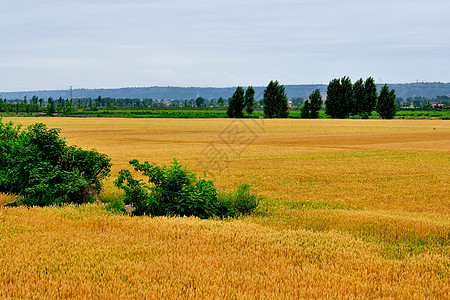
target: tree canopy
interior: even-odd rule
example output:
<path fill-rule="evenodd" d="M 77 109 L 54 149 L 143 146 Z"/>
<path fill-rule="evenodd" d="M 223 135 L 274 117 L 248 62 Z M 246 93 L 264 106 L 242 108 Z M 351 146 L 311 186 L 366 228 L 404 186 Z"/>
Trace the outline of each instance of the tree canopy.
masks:
<path fill-rule="evenodd" d="M 368 110 L 367 109 L 365 105 L 365 89 L 364 82 L 362 78 L 361 78 L 355 82 L 353 86 L 353 100 L 352 111 L 352 115 L 361 115 L 364 111 Z"/>
<path fill-rule="evenodd" d="M 244 102 L 244 93 L 245 93 L 244 89 L 240 86 L 238 86 L 235 91 L 230 100 L 228 105 L 227 114 L 230 118 L 242 118 L 243 116 Z"/>
<path fill-rule="evenodd" d="M 352 85 L 349 77 L 343 77 L 339 79 L 336 78 L 330 81 L 327 90 L 327 99 L 325 103 L 325 113 L 334 118 L 346 118 L 351 115 L 354 116 L 358 116 L 361 118 L 368 118 L 372 112 L 377 106 L 377 102 L 378 98 L 377 93 L 377 88 L 373 78 L 371 77 L 367 78 L 365 83 L 362 78 L 358 80 Z M 394 96 L 394 102 L 395 100 L 395 94 Z"/>
<path fill-rule="evenodd" d="M 21 125 L 15 125 L 11 122 L 5 123 L 0 121 L 0 192 L 17 194 L 21 196 L 23 204 L 44 206 L 56 203 L 81 203 L 93 200 L 101 189 L 101 181 L 109 175 L 111 166 L 110 158 L 94 150 L 83 150 L 76 146 L 67 146 L 66 141 L 59 137 L 60 129 L 50 129 L 41 123 L 34 124 L 21 131 Z"/>
<path fill-rule="evenodd" d="M 377 111 L 383 119 L 392 119 L 395 115 L 396 111 L 395 100 L 396 99 L 395 90 L 393 89 L 390 90 L 388 86 L 385 84 L 382 88 L 380 92 L 380 94 L 378 98 L 378 102 L 376 108 Z"/>
<path fill-rule="evenodd" d="M 249 86 L 246 91 L 245 94 L 245 98 L 244 103 L 245 109 L 248 115 L 251 116 L 254 110 L 255 105 L 254 94 L 255 96 L 255 91 L 253 87 L 251 86 Z"/>
<path fill-rule="evenodd" d="M 340 79 L 333 79 L 329 84 L 327 90 L 327 99 L 325 103 L 326 109 L 326 113 L 334 118 L 345 118 L 349 116 L 352 108 L 353 88 L 350 78 L 345 76 Z"/>
<path fill-rule="evenodd" d="M 375 109 L 377 102 L 378 97 L 377 92 L 377 88 L 374 80 L 372 77 L 368 77 L 370 78 L 367 78 L 364 84 L 364 103 L 360 112 L 366 116 L 370 115 L 373 110 Z"/>
<path fill-rule="evenodd" d="M 270 81 L 270 82 L 264 91 L 263 102 L 263 108 L 265 116 L 269 118 L 287 118 L 289 113 L 288 108 L 288 99 L 285 92 L 285 87 L 277 82 L 279 81 Z"/>
<path fill-rule="evenodd" d="M 323 101 L 322 100 L 322 96 L 320 92 L 320 89 L 316 89 L 309 95 L 310 109 L 310 118 L 318 118 L 318 111 L 321 109 Z"/>

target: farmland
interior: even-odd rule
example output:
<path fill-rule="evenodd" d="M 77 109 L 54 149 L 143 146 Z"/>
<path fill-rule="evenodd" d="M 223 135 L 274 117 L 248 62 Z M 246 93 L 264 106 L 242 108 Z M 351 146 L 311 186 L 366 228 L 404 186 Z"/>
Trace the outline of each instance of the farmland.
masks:
<path fill-rule="evenodd" d="M 450 124 L 443 120 L 277 120 L 82 118 L 7 118 L 26 125 L 38 122 L 60 128 L 69 143 L 108 154 L 112 158 L 113 172 L 100 199 L 107 202 L 121 195 L 112 183 L 120 169 L 127 168 L 131 158 L 167 165 L 175 157 L 202 176 L 213 179 L 218 189 L 230 189 L 242 182 L 250 183 L 264 198 L 258 211 L 253 215 L 234 220 L 202 220 L 194 218 L 132 217 L 109 212 L 104 204 L 39 208 L 0 208 L 0 297 L 25 298 L 278 298 L 316 298 L 325 297 L 372 298 L 385 297 L 408 298 L 448 298 L 450 291 Z M 0 195 L 0 203 L 10 201 L 10 196 Z"/>

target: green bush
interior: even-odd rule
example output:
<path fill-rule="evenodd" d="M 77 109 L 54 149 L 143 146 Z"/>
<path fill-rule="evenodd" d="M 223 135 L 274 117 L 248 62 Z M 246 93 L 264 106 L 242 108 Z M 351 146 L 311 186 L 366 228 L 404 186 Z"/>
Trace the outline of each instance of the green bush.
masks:
<path fill-rule="evenodd" d="M 260 197 L 256 193 L 252 191 L 250 185 L 246 183 L 242 183 L 237 187 L 236 191 L 226 192 L 222 192 L 218 194 L 218 208 L 220 216 L 235 217 L 242 215 L 247 215 L 252 213 L 258 206 L 260 202 Z"/>
<path fill-rule="evenodd" d="M 120 199 L 116 199 L 112 201 L 108 203 L 107 202 L 106 209 L 109 211 L 117 213 L 123 213 L 126 211 L 124 202 Z"/>
<path fill-rule="evenodd" d="M 134 179 L 129 170 L 120 170 L 118 179 L 115 182 L 116 186 L 125 191 L 125 204 L 132 204 L 136 209 L 135 214 L 163 215 L 196 216 L 202 218 L 206 218 L 216 215 L 215 203 L 217 198 L 217 193 L 212 181 L 207 181 L 203 179 L 197 179 L 196 175 L 189 170 L 187 166 L 183 166 L 175 159 L 169 168 L 165 166 L 161 167 L 145 162 L 142 164 L 135 160 L 129 161 L 135 170 L 143 173 L 143 175 L 148 177 L 148 183 L 152 184 L 150 187 L 141 180 Z"/>
<path fill-rule="evenodd" d="M 250 213 L 259 205 L 259 197 L 251 192 L 249 184 L 241 184 L 235 192 L 218 194 L 212 181 L 200 179 L 185 166 L 181 165 L 175 158 L 169 167 L 164 166 L 160 167 L 148 162 L 140 163 L 136 160 L 130 161 L 130 165 L 134 166 L 134 170 L 149 178 L 146 184 L 143 180 L 136 180 L 129 170 L 120 170 L 118 179 L 114 182 L 116 186 L 124 191 L 124 203 L 137 208 L 133 213 L 137 215 L 168 216 L 196 216 L 200 218 L 221 217 L 233 217 Z"/>
<path fill-rule="evenodd" d="M 41 123 L 34 124 L 21 131 L 21 125 L 16 125 L 12 122 L 4 123 L 0 121 L 0 192 L 9 193 L 20 195 L 21 203 L 28 205 L 37 205 L 42 206 L 63 203 L 81 203 L 94 201 L 101 189 L 101 181 L 109 175 L 111 166 L 110 160 L 105 154 L 101 154 L 94 150 L 87 151 L 75 146 L 67 146 L 65 140 L 59 137 L 60 129 L 50 129 Z"/>

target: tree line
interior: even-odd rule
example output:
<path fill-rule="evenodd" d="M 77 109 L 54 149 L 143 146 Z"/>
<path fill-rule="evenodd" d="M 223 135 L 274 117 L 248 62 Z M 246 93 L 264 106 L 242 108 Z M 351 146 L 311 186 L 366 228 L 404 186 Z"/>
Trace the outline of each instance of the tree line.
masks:
<path fill-rule="evenodd" d="M 285 92 L 285 87 L 277 81 L 271 81 L 265 89 L 262 103 L 264 114 L 267 118 L 287 118 L 289 113 L 288 99 Z M 242 118 L 244 115 L 244 108 L 248 116 L 251 116 L 255 108 L 256 103 L 254 98 L 255 92 L 252 86 L 248 87 L 246 91 L 239 85 L 230 99 L 228 104 L 227 115 L 231 118 Z"/>
<path fill-rule="evenodd" d="M 396 100 L 395 90 L 391 89 L 386 85 L 383 86 L 378 96 L 377 89 L 374 79 L 370 76 L 364 82 L 362 78 L 357 80 L 353 85 L 349 77 L 345 76 L 339 79 L 337 78 L 331 80 L 327 88 L 327 97 L 325 103 L 325 113 L 333 118 L 346 118 L 350 116 L 358 116 L 361 118 L 368 118 L 374 110 L 384 119 L 390 119 L 395 116 L 396 108 L 395 100 Z M 271 81 L 265 89 L 262 101 L 262 105 L 265 117 L 270 118 L 286 118 L 289 114 L 289 105 L 284 86 L 279 84 L 278 81 Z M 250 117 L 253 111 L 255 103 L 254 98 L 254 90 L 251 86 L 245 91 L 240 85 L 230 99 L 227 112 L 228 116 L 232 118 L 242 118 L 244 109 Z M 301 108 L 301 118 L 318 118 L 318 112 L 322 109 L 323 103 L 323 99 L 319 89 L 315 89 L 304 102 Z"/>
<path fill-rule="evenodd" d="M 346 118 L 350 116 L 358 116 L 361 118 L 368 118 L 374 110 L 384 119 L 392 119 L 395 115 L 396 109 L 395 98 L 396 100 L 395 90 L 389 88 L 386 84 L 382 87 L 379 95 L 377 95 L 377 90 L 375 82 L 372 77 L 367 78 L 364 82 L 362 78 L 352 84 L 350 77 L 345 76 L 339 79 L 337 78 L 331 80 L 327 88 L 327 98 L 325 104 L 325 113 L 334 118 Z"/>
<path fill-rule="evenodd" d="M 128 98 L 124 99 L 107 98 L 103 98 L 100 96 L 97 98 L 87 98 L 65 99 L 61 97 L 58 99 L 54 99 L 50 96 L 47 100 L 33 96 L 29 101 L 25 95 L 23 100 L 14 99 L 14 100 L 0 99 L 0 112 L 15 112 L 36 113 L 38 112 L 51 114 L 56 113 L 70 113 L 77 110 L 94 110 L 104 108 L 110 109 L 125 108 L 149 108 L 157 105 L 151 98 L 140 99 L 132 99 Z"/>
<path fill-rule="evenodd" d="M 284 86 L 277 81 L 270 81 L 265 90 L 261 101 L 255 101 L 255 89 L 250 85 L 246 90 L 239 85 L 230 99 L 225 99 L 221 97 L 216 100 L 208 100 L 200 97 L 196 99 L 172 101 L 168 102 L 159 100 L 155 101 L 150 98 L 142 99 L 134 99 L 96 98 L 74 99 L 70 100 L 61 98 L 55 100 L 51 97 L 47 100 L 34 96 L 28 101 L 26 97 L 21 101 L 10 102 L 0 99 L 0 112 L 7 112 L 46 113 L 50 115 L 57 113 L 69 114 L 74 111 L 81 110 L 116 109 L 149 109 L 170 107 L 175 108 L 222 108 L 227 110 L 228 117 L 235 118 L 251 117 L 255 109 L 262 109 L 266 118 L 288 118 L 290 108 L 294 105 L 301 106 L 301 118 L 318 118 L 320 110 L 324 109 L 325 113 L 333 118 L 346 118 L 352 116 L 358 116 L 362 118 L 368 118 L 374 110 L 383 118 L 387 119 L 395 117 L 396 107 L 396 98 L 395 91 L 384 84 L 378 96 L 377 89 L 374 79 L 370 77 L 364 81 L 361 77 L 353 85 L 349 77 L 345 77 L 332 79 L 327 86 L 327 93 L 325 102 L 319 89 L 315 89 L 305 101 L 301 97 L 288 100 Z"/>
<path fill-rule="evenodd" d="M 432 98 L 429 98 L 421 96 L 409 97 L 405 99 L 400 97 L 397 97 L 396 102 L 400 107 L 410 107 L 414 108 L 414 107 L 427 109 L 428 108 L 446 108 L 450 106 L 450 96 L 442 95 L 438 95 Z"/>

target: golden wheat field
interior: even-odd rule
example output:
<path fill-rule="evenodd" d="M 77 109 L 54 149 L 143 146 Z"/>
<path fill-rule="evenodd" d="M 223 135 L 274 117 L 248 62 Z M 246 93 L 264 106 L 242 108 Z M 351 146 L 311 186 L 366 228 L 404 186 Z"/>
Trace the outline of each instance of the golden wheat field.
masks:
<path fill-rule="evenodd" d="M 37 122 L 60 128 L 68 143 L 108 154 L 113 159 L 113 171 L 100 198 L 105 202 L 121 195 L 112 183 L 121 168 L 128 168 L 128 161 L 134 158 L 168 165 L 174 157 L 201 176 L 213 179 L 218 189 L 228 189 L 247 181 L 264 197 L 256 214 L 235 220 L 202 220 L 195 218 L 133 217 L 109 212 L 103 204 L 38 208 L 0 208 L 0 298 L 53 299 L 67 298 L 82 299 L 248 299 L 357 298 L 450 299 L 450 122 L 441 120 L 270 120 L 188 119 L 4 118 L 27 125 Z M 0 204 L 9 201 L 13 196 L 0 195 Z"/>

